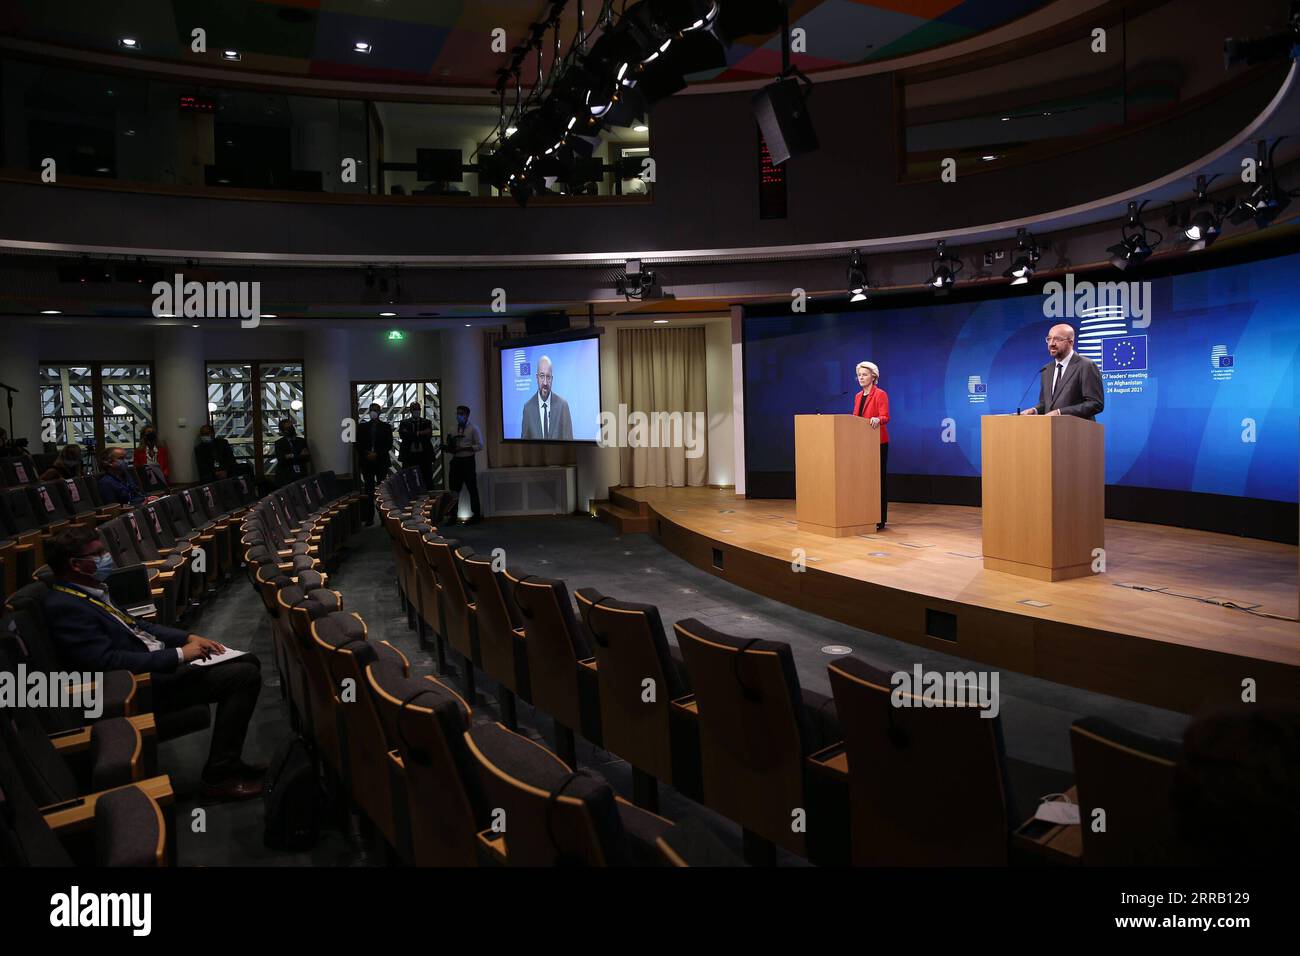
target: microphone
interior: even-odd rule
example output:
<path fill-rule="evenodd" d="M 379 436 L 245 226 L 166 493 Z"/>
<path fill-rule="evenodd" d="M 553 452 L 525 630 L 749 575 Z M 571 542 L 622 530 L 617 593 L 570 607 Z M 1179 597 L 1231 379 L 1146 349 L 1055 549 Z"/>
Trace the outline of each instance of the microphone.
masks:
<path fill-rule="evenodd" d="M 823 413 L 825 406 L 831 401 L 833 401 L 858 391 L 858 388 L 850 388 L 831 397 L 825 402 L 817 408 L 814 414 L 819 414 Z"/>
<path fill-rule="evenodd" d="M 1034 378 L 1030 385 L 1022 395 L 1021 402 L 1023 402 L 1028 396 L 1030 389 L 1032 389 L 1034 382 L 1041 382 L 1041 373 L 1054 363 L 1048 362 L 1041 367 L 1035 374 Z M 1019 415 L 1021 411 L 1021 407 L 1018 403 L 1015 415 Z"/>

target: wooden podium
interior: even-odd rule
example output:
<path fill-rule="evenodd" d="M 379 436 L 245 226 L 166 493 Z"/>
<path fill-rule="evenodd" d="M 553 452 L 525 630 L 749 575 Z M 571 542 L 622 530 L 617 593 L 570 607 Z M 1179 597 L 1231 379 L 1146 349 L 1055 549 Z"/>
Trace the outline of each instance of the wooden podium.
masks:
<path fill-rule="evenodd" d="M 983 567 L 1048 581 L 1091 575 L 1095 557 L 1092 550 L 1104 547 L 1104 427 L 1095 422 L 1071 416 L 1037 416 L 991 415 L 982 417 Z"/>
<path fill-rule="evenodd" d="M 795 415 L 796 471 L 796 517 L 800 530 L 836 537 L 875 531 L 880 518 L 879 430 L 871 428 L 866 419 L 849 414 L 815 415 Z"/>

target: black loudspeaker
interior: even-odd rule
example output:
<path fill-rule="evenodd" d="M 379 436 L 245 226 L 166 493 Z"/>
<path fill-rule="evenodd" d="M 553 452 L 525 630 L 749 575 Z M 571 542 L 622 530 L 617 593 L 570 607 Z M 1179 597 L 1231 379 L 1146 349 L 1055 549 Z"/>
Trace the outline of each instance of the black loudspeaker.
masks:
<path fill-rule="evenodd" d="M 568 331 L 570 327 L 567 313 L 561 312 L 555 313 L 548 312 L 525 316 L 525 324 L 526 334 L 530 336 Z"/>
<path fill-rule="evenodd" d="M 815 130 L 804 100 L 804 93 L 796 79 L 787 77 L 761 89 L 752 97 L 752 108 L 768 147 L 773 163 L 779 165 L 792 156 L 804 154 L 818 149 L 819 145 Z"/>

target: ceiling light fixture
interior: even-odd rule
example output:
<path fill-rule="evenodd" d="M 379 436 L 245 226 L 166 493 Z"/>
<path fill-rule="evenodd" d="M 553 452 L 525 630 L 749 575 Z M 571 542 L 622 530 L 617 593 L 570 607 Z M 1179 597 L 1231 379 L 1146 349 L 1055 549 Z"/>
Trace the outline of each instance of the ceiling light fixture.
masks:
<path fill-rule="evenodd" d="M 858 249 L 854 249 L 851 253 L 849 264 L 847 268 L 847 284 L 850 295 L 850 302 L 858 302 L 865 301 L 870 287 L 865 264 L 865 258 Z"/>
<path fill-rule="evenodd" d="M 937 294 L 946 294 L 955 283 L 957 274 L 962 270 L 964 263 L 960 258 L 952 255 L 946 250 L 946 240 L 940 238 L 936 245 L 935 256 L 932 262 L 932 274 L 926 284 L 935 290 Z"/>
<path fill-rule="evenodd" d="M 1040 253 L 1035 238 L 1024 227 L 1017 230 L 1017 254 L 1011 266 L 1003 273 L 1004 277 L 1011 280 L 1011 285 L 1020 285 L 1027 284 L 1034 275 L 1036 265 L 1040 258 Z"/>
<path fill-rule="evenodd" d="M 366 41 L 356 41 L 353 45 L 353 51 L 357 53 L 366 54 L 371 53 L 373 49 L 372 44 Z"/>
<path fill-rule="evenodd" d="M 228 49 L 222 51 L 221 56 L 222 59 L 228 61 L 239 61 L 243 58 L 238 50 Z"/>
<path fill-rule="evenodd" d="M 1121 241 L 1107 250 L 1111 255 L 1111 264 L 1122 271 L 1137 267 L 1148 258 L 1163 239 L 1163 235 L 1158 230 L 1151 230 L 1141 222 L 1140 213 L 1148 202 L 1144 200 L 1141 204 L 1135 201 L 1128 202 L 1128 215 L 1121 232 Z M 1157 234 L 1155 242 L 1149 241 L 1149 234 L 1153 231 Z"/>
<path fill-rule="evenodd" d="M 123 37 L 119 39 L 119 46 L 128 50 L 136 50 L 140 49 L 139 41 L 133 37 Z"/>

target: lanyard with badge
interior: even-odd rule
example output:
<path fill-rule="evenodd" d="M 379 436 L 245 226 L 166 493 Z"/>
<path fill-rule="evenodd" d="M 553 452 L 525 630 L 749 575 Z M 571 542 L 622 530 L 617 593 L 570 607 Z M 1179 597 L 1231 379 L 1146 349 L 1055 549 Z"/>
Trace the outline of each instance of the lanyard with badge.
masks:
<path fill-rule="evenodd" d="M 137 626 L 134 621 L 118 609 L 79 590 L 67 587 L 56 583 L 52 589 L 88 602 L 94 606 L 109 614 L 131 630 L 133 634 L 137 631 Z"/>

